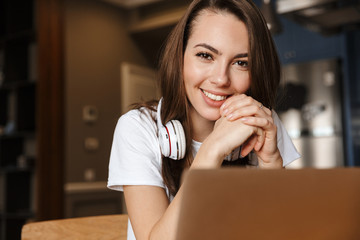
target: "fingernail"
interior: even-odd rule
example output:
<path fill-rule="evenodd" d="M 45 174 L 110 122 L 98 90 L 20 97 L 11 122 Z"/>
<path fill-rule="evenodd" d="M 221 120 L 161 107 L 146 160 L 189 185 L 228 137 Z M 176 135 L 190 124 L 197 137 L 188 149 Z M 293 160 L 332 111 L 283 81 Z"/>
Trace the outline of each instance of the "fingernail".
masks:
<path fill-rule="evenodd" d="M 225 103 L 223 103 L 220 108 L 220 110 L 222 110 L 223 111 L 225 107 Z"/>
<path fill-rule="evenodd" d="M 227 112 L 228 114 L 228 109 L 225 109 L 223 112 L 223 113 L 226 117 Z"/>
<path fill-rule="evenodd" d="M 231 115 L 226 116 L 228 120 L 231 120 L 233 118 L 233 114 L 229 114 Z"/>
<path fill-rule="evenodd" d="M 248 118 L 244 117 L 240 119 L 242 120 L 241 121 L 245 122 L 248 121 Z"/>

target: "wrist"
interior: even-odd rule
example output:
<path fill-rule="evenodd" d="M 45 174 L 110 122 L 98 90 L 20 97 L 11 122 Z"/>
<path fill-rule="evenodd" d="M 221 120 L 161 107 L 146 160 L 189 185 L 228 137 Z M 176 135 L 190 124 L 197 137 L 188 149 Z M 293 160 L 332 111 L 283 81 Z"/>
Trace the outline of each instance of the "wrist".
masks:
<path fill-rule="evenodd" d="M 208 138 L 202 144 L 198 152 L 197 153 L 195 158 L 191 166 L 191 168 L 219 168 L 221 165 L 224 158 L 217 146 L 217 144 L 211 144 Z"/>
<path fill-rule="evenodd" d="M 279 151 L 277 151 L 274 155 L 268 158 L 261 159 L 259 156 L 258 159 L 259 168 L 264 169 L 279 169 L 283 168 L 283 161 Z"/>

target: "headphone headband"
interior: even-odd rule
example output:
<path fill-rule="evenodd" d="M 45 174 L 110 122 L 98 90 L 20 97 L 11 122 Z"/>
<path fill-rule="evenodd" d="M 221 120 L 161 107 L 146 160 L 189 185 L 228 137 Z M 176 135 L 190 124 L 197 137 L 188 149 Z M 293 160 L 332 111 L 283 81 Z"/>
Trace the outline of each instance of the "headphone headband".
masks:
<path fill-rule="evenodd" d="M 157 109 L 157 124 L 159 130 L 162 126 L 163 127 L 161 119 L 161 108 L 163 99 L 162 97 L 159 101 Z"/>

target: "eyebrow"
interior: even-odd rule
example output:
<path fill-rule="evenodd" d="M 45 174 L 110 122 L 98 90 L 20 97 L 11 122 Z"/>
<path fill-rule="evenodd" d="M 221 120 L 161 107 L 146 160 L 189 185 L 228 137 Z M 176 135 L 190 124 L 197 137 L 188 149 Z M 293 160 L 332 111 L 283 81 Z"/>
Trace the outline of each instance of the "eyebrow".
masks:
<path fill-rule="evenodd" d="M 215 54 L 222 55 L 222 53 L 220 51 L 213 47 L 205 43 L 202 43 L 195 45 L 194 48 L 199 47 L 203 47 L 215 53 Z M 236 55 L 235 54 L 234 58 L 241 58 L 248 57 L 248 53 L 240 53 Z"/>
<path fill-rule="evenodd" d="M 235 58 L 243 58 L 248 57 L 248 53 L 242 53 L 235 55 L 234 59 Z"/>
<path fill-rule="evenodd" d="M 217 54 L 221 55 L 222 53 L 218 51 L 218 50 L 211 46 L 205 43 L 201 43 L 196 45 L 195 46 L 194 48 L 198 47 L 202 47 L 206 48 L 211 51 Z"/>

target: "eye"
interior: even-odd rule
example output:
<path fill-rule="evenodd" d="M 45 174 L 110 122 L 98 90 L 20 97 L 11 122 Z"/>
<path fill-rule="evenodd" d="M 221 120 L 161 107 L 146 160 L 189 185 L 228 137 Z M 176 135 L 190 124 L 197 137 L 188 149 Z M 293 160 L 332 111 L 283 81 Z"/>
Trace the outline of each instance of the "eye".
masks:
<path fill-rule="evenodd" d="M 196 54 L 196 56 L 202 59 L 207 60 L 212 60 L 213 59 L 211 54 L 209 54 L 205 52 L 200 52 Z"/>
<path fill-rule="evenodd" d="M 235 60 L 234 64 L 240 66 L 242 68 L 248 68 L 248 61 L 240 60 L 236 61 Z"/>

